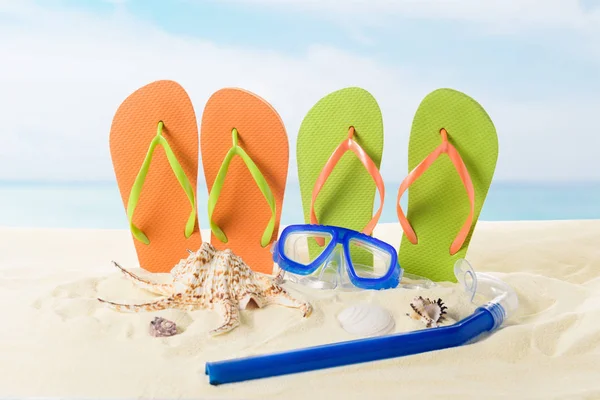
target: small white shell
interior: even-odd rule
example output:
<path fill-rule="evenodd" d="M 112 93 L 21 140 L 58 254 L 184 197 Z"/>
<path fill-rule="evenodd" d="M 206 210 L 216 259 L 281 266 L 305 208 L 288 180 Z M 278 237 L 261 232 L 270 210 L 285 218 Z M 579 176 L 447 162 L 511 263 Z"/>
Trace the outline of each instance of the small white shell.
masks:
<path fill-rule="evenodd" d="M 364 336 L 376 336 L 383 335 L 390 332 L 395 326 L 395 322 L 391 314 L 386 310 L 378 306 L 371 304 L 361 303 L 344 309 L 337 317 L 343 329 L 352 334 Z"/>

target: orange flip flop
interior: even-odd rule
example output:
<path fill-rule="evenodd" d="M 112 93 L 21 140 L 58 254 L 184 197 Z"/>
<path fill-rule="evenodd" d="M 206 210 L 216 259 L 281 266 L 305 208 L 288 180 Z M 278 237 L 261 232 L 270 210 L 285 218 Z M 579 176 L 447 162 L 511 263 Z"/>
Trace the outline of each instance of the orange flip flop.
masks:
<path fill-rule="evenodd" d="M 221 250 L 229 248 L 246 262 L 253 271 L 272 275 L 274 264 L 270 250 L 271 244 L 277 238 L 289 163 L 289 146 L 284 124 L 275 109 L 264 100 L 250 92 L 239 89 L 227 88 L 215 92 L 208 101 L 203 112 L 201 127 L 201 141 L 202 161 L 209 194 L 208 210 L 211 229 L 211 244 Z"/>
<path fill-rule="evenodd" d="M 197 215 L 196 200 L 196 191 L 198 164 L 198 131 L 196 117 L 191 101 L 184 89 L 176 82 L 164 80 L 151 83 L 135 91 L 119 107 L 113 119 L 110 134 L 110 151 L 117 180 L 141 268 L 151 272 L 169 272 L 178 261 L 187 255 L 186 249 L 197 250 L 202 243 Z"/>

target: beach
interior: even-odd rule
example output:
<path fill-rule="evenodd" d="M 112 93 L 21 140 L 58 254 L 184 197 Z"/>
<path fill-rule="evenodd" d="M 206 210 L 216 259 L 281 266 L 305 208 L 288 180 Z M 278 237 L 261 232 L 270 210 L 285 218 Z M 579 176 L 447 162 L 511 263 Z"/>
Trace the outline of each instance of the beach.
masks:
<path fill-rule="evenodd" d="M 228 334 L 210 338 L 206 332 L 219 324 L 217 312 L 204 310 L 189 312 L 174 310 L 132 314 L 117 313 L 102 306 L 96 297 L 127 303 L 142 302 L 154 296 L 134 286 L 111 263 L 111 259 L 135 273 L 157 280 L 168 280 L 168 276 L 152 276 L 139 270 L 131 235 L 125 230 L 0 228 L 0 305 L 4 322 L 0 330 L 0 397 L 272 399 L 451 398 L 600 399 L 600 220 L 555 221 L 478 222 L 466 258 L 478 272 L 489 272 L 513 286 L 519 297 L 520 307 L 501 329 L 479 341 L 461 347 L 400 358 L 234 384 L 211 386 L 203 370 L 207 362 L 355 339 L 340 327 L 335 316 L 345 307 L 360 302 L 373 302 L 386 308 L 395 316 L 395 333 L 425 328 L 423 324 L 407 317 L 410 302 L 416 295 L 442 299 L 448 307 L 448 325 L 469 315 L 476 309 L 457 284 L 444 283 L 427 290 L 398 289 L 360 292 L 316 291 L 289 283 L 283 286 L 297 297 L 310 301 L 315 310 L 309 318 L 303 319 L 299 310 L 274 305 L 241 311 L 241 325 Z M 156 338 L 148 335 L 148 324 L 157 315 L 174 321 L 184 330 L 171 338 Z M 397 247 L 402 233 L 399 224 L 379 224 L 374 235 Z M 203 239 L 208 240 L 210 232 L 202 230 Z"/>

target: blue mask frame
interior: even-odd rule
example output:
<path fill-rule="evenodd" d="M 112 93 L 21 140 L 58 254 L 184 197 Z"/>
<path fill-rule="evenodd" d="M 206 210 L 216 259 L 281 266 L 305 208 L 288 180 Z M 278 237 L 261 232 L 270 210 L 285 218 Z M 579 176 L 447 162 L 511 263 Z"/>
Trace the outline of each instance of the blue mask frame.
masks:
<path fill-rule="evenodd" d="M 380 240 L 357 231 L 340 227 L 324 225 L 302 224 L 288 226 L 283 230 L 279 239 L 273 245 L 273 259 L 284 271 L 299 275 L 309 275 L 313 273 L 326 262 L 336 247 L 341 244 L 343 248 L 343 255 L 345 259 L 346 271 L 351 282 L 355 287 L 366 289 L 373 289 L 377 290 L 394 288 L 399 285 L 403 271 L 398 262 L 397 252 L 394 247 Z M 389 271 L 383 276 L 378 278 L 367 278 L 358 276 L 352 264 L 349 245 L 351 239 L 361 240 L 374 246 L 389 254 L 391 258 Z M 311 233 L 325 233 L 331 235 L 331 241 L 317 258 L 307 265 L 299 263 L 288 258 L 285 254 L 284 245 L 288 236 L 297 233 Z"/>

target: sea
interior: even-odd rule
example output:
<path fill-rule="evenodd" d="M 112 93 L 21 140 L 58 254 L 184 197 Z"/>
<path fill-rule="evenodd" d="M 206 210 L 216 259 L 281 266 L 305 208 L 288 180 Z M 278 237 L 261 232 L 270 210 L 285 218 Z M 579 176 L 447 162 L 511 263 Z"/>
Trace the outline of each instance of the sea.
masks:
<path fill-rule="evenodd" d="M 127 229 L 127 220 L 116 181 L 108 182 L 0 182 L 0 227 L 115 229 Z M 600 219 L 600 182 L 573 182 L 571 183 L 494 181 L 490 189 L 480 216 L 480 221 L 515 221 Z M 286 189 L 281 223 L 285 225 L 299 223 L 304 223 L 299 185 L 291 181 Z M 386 183 L 386 199 L 380 223 L 397 222 L 395 203 L 396 195 L 399 183 Z M 207 195 L 206 187 L 198 187 L 198 198 L 200 222 L 201 228 L 208 228 L 206 213 Z M 407 195 L 402 198 L 402 206 L 406 209 Z"/>

